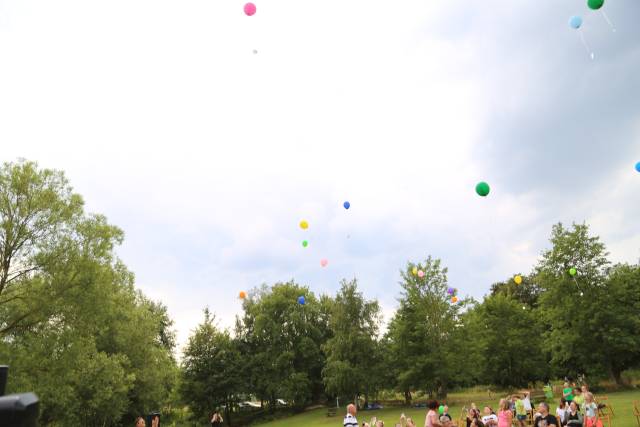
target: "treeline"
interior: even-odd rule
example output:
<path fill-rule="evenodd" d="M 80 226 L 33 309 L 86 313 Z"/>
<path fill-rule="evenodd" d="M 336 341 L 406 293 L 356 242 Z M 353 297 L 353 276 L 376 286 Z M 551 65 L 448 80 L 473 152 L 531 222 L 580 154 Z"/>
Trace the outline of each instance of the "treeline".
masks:
<path fill-rule="evenodd" d="M 243 314 L 238 317 L 233 334 L 216 328 L 214 319 L 207 310 L 204 322 L 193 332 L 184 354 L 181 394 L 197 418 L 203 420 L 212 409 L 226 408 L 228 412 L 243 400 L 258 399 L 265 408 L 276 408 L 280 398 L 296 409 L 315 402 L 371 400 L 382 390 L 401 392 L 409 403 L 416 390 L 440 398 L 456 387 L 490 384 L 506 387 L 526 387 L 532 382 L 558 377 L 584 375 L 592 381 L 607 377 L 621 384 L 622 371 L 640 365 L 640 269 L 638 265 L 611 264 L 604 246 L 597 237 L 591 236 L 586 225 L 574 223 L 569 229 L 558 223 L 552 230 L 550 245 L 529 274 L 516 273 L 503 282 L 494 284 L 482 303 L 463 297 L 453 299 L 445 268 L 438 259 L 429 258 L 419 263 L 407 263 L 400 273 L 399 306 L 385 331 L 381 331 L 381 311 L 377 301 L 366 299 L 358 289 L 357 280 L 344 281 L 336 296 L 317 296 L 307 288 L 290 281 L 256 289 L 243 301 Z M 305 305 L 298 303 L 299 296 L 305 296 Z"/>
<path fill-rule="evenodd" d="M 173 408 L 187 408 L 194 422 L 207 423 L 212 410 L 221 409 L 233 426 L 243 401 L 259 401 L 266 412 L 283 405 L 296 410 L 313 403 L 377 399 L 382 391 L 401 393 L 409 402 L 417 391 L 441 398 L 454 388 L 484 384 L 517 387 L 548 378 L 585 374 L 590 381 L 607 377 L 621 384 L 623 370 L 640 366 L 640 266 L 610 263 L 604 244 L 583 224 L 553 226 L 549 247 L 529 273 L 518 272 L 493 286 L 481 303 L 465 296 L 463 284 L 454 301 L 445 266 L 436 257 L 408 263 L 400 270 L 398 289 L 398 309 L 384 326 L 380 306 L 360 292 L 357 280 L 343 281 L 336 295 L 317 295 L 293 281 L 254 289 L 242 303 L 243 310 L 231 331 L 218 329 L 214 315 L 205 309 L 203 322 L 192 332 L 179 365 L 174 358 L 175 344 L 172 322 L 163 304 L 149 300 L 135 289 L 133 275 L 114 254 L 124 235 L 101 215 L 90 215 L 61 172 L 38 168 L 33 162 L 5 163 L 0 169 L 0 364 L 11 365 L 7 392 L 35 391 L 41 400 L 41 424 L 56 426 L 99 426 L 130 425 L 136 416 L 159 410 L 166 414 Z"/>

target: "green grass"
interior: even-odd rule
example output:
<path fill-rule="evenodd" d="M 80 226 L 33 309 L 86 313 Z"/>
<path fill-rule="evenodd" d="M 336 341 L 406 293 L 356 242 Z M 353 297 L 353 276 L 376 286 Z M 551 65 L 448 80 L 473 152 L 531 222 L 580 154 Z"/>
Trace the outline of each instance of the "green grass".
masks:
<path fill-rule="evenodd" d="M 344 412 L 340 410 L 335 417 L 327 417 L 327 409 L 318 409 L 284 419 L 261 424 L 260 427 L 312 427 L 341 426 Z M 640 400 L 640 391 L 626 391 L 606 394 L 615 414 L 611 421 L 611 425 L 617 427 L 639 427 L 633 415 L 633 400 Z M 373 411 L 360 411 L 357 417 L 359 422 L 368 421 L 374 416 L 384 421 L 385 426 L 394 427 L 399 420 L 401 413 L 413 418 L 419 427 L 423 427 L 426 409 L 408 408 L 390 408 Z M 479 407 L 489 404 L 493 409 L 498 407 L 499 395 L 490 400 L 486 392 L 471 393 L 450 393 L 448 400 L 450 408 L 450 414 L 456 422 L 460 417 L 462 406 L 469 406 L 472 401 Z M 553 402 L 551 405 L 553 414 L 558 403 Z M 606 423 L 604 427 L 608 427 Z"/>

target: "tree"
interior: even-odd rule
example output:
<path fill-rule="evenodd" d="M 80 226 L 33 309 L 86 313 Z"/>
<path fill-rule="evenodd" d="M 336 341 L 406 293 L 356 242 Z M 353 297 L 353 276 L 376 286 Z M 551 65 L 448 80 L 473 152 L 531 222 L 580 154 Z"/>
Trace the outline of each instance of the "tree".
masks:
<path fill-rule="evenodd" d="M 468 350 L 482 356 L 476 370 L 481 372 L 481 380 L 486 383 L 493 384 L 503 387 L 525 387 L 532 381 L 541 380 L 545 377 L 546 355 L 541 336 L 543 327 L 530 307 L 525 305 L 515 298 L 499 293 L 493 296 L 486 297 L 483 302 L 474 308 L 467 316 L 467 326 L 473 337 L 473 347 Z"/>
<path fill-rule="evenodd" d="M 214 318 L 206 308 L 203 323 L 199 325 L 190 337 L 184 352 L 182 367 L 182 379 L 180 392 L 184 400 L 189 406 L 197 421 L 201 423 L 209 422 L 211 412 L 221 407 L 225 408 L 225 417 L 230 424 L 230 408 L 236 400 L 235 396 L 241 389 L 241 371 L 243 367 L 242 359 L 236 344 L 227 331 L 219 331 L 214 324 Z"/>
<path fill-rule="evenodd" d="M 423 390 L 430 395 L 435 392 L 440 396 L 446 396 L 448 388 L 452 385 L 454 376 L 460 372 L 458 367 L 452 365 L 450 355 L 456 351 L 457 346 L 454 338 L 454 331 L 460 327 L 459 315 L 460 305 L 451 303 L 451 297 L 448 293 L 447 268 L 441 267 L 440 260 L 429 257 L 425 262 L 417 265 L 408 262 L 406 270 L 401 271 L 401 286 L 403 290 L 399 301 L 400 305 L 390 325 L 389 332 L 394 344 L 394 351 L 398 356 L 396 363 L 399 369 L 398 385 L 406 393 L 410 390 Z M 425 272 L 423 277 L 413 273 L 414 269 Z"/>
<path fill-rule="evenodd" d="M 43 301 L 30 298 L 32 279 L 37 273 L 54 267 L 64 261 L 65 255 L 63 249 L 82 237 L 77 232 L 83 217 L 83 202 L 81 197 L 73 192 L 63 173 L 47 169 L 39 170 L 35 162 L 21 162 L 17 163 L 4 163 L 0 170 L 0 337 L 18 328 L 33 325 L 48 318 L 43 312 L 53 301 L 47 298 Z M 50 292 L 48 296 L 60 296 L 68 287 L 80 285 L 78 281 L 71 280 L 64 283 L 52 281 L 46 285 L 55 288 L 55 292 Z M 30 299 L 41 304 L 20 304 Z M 10 310 L 6 304 L 14 304 Z"/>
<path fill-rule="evenodd" d="M 5 165 L 0 171 L 1 259 L 0 280 L 3 284 L 0 302 L 0 358 L 11 366 L 8 391 L 34 390 L 41 398 L 41 422 L 68 425 L 107 426 L 129 423 L 133 417 L 161 407 L 166 400 L 175 376 L 172 341 L 162 338 L 172 336 L 171 321 L 158 304 L 150 302 L 135 290 L 133 274 L 115 256 L 115 248 L 123 239 L 122 231 L 107 222 L 105 216 L 84 214 L 81 197 L 74 193 L 61 172 L 38 169 L 34 163 L 23 162 Z"/>
<path fill-rule="evenodd" d="M 275 407 L 278 399 L 283 399 L 297 408 L 301 408 L 311 401 L 318 400 L 323 394 L 321 375 L 324 358 L 321 346 L 328 336 L 327 325 L 327 309 L 329 302 L 324 298 L 319 302 L 313 293 L 293 282 L 286 282 L 254 290 L 243 304 L 244 316 L 236 322 L 236 334 L 240 342 L 242 353 L 247 355 L 247 394 L 254 394 L 263 402 L 269 402 L 271 409 Z M 305 305 L 297 303 L 300 296 L 305 296 Z"/>
<path fill-rule="evenodd" d="M 372 373 L 381 362 L 377 340 L 381 318 L 380 308 L 377 301 L 367 301 L 357 289 L 357 280 L 348 281 L 343 280 L 334 302 L 330 322 L 332 336 L 323 347 L 327 358 L 322 375 L 327 392 L 334 395 L 353 397 L 356 402 L 359 396 L 363 394 L 367 397 L 371 394 L 376 392 L 379 385 Z"/>
<path fill-rule="evenodd" d="M 547 327 L 545 335 L 546 345 L 550 352 L 550 359 L 559 374 L 575 375 L 582 373 L 596 375 L 607 371 L 612 379 L 620 384 L 622 370 L 638 362 L 638 332 L 637 289 L 630 285 L 638 279 L 634 267 L 622 266 L 610 267 L 605 247 L 598 237 L 589 235 L 588 225 L 574 223 L 570 230 L 559 224 L 553 226 L 551 238 L 552 248 L 544 253 L 536 269 L 536 279 L 544 291 L 540 296 L 540 306 L 538 310 Z M 570 275 L 570 268 L 576 268 L 576 276 Z"/>
<path fill-rule="evenodd" d="M 491 296 L 504 295 L 529 307 L 537 307 L 538 303 L 538 298 L 540 294 L 541 290 L 537 283 L 530 277 L 525 275 L 521 275 L 522 281 L 519 285 L 514 280 L 515 275 L 511 278 L 503 282 L 494 283 L 491 287 Z"/>

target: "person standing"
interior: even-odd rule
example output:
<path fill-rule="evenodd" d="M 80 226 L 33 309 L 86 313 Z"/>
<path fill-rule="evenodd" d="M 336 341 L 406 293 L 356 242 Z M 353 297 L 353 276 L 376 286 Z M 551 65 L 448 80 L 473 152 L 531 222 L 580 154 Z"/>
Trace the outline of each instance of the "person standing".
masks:
<path fill-rule="evenodd" d="M 565 382 L 564 385 L 563 392 L 563 396 L 562 396 L 566 401 L 570 403 L 573 399 L 573 387 L 567 382 Z"/>
<path fill-rule="evenodd" d="M 540 415 L 535 419 L 534 423 L 534 427 L 559 427 L 557 420 L 554 416 L 549 414 L 549 405 L 545 402 L 541 402 L 538 408 Z"/>
<path fill-rule="evenodd" d="M 515 403 L 515 412 L 519 427 L 525 427 L 525 423 L 527 419 L 527 411 L 525 405 L 524 400 L 518 397 Z"/>
<path fill-rule="evenodd" d="M 438 413 L 438 402 L 434 400 L 430 400 L 428 403 L 429 412 L 428 410 L 425 420 L 425 427 L 443 427 L 439 420 Z"/>
<path fill-rule="evenodd" d="M 346 409 L 347 409 L 347 413 L 344 418 L 343 423 L 343 427 L 358 427 L 358 422 L 356 418 L 357 410 L 356 406 L 353 404 L 349 404 Z"/>
<path fill-rule="evenodd" d="M 498 421 L 498 427 L 511 427 L 512 423 L 513 413 L 511 410 L 511 405 L 507 399 L 501 399 L 499 404 Z"/>

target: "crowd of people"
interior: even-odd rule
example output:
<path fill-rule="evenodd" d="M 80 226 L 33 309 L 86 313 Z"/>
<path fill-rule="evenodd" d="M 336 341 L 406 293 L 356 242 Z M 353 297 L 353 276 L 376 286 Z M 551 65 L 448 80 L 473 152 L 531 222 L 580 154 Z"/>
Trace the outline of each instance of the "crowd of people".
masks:
<path fill-rule="evenodd" d="M 427 404 L 428 410 L 423 427 L 527 427 L 531 422 L 533 427 L 604 427 L 599 414 L 599 407 L 595 401 L 594 397 L 585 384 L 581 387 L 565 382 L 562 392 L 562 396 L 554 415 L 551 411 L 548 401 L 552 401 L 554 396 L 552 387 L 548 384 L 543 389 L 546 401 L 540 402 L 534 410 L 529 392 L 525 392 L 521 395 L 513 395 L 500 400 L 497 413 L 491 406 L 485 406 L 482 411 L 472 403 L 470 408 L 462 408 L 466 415 L 466 419 L 462 420 L 462 425 L 455 424 L 450 414 L 448 406 L 431 399 Z M 347 408 L 347 414 L 344 419 L 343 427 L 359 427 L 356 417 L 357 409 L 355 405 L 351 404 Z M 417 423 L 412 419 L 402 414 L 399 422 L 394 427 L 417 427 Z M 374 418 L 369 422 L 363 422 L 361 427 L 385 427 L 384 421 Z"/>

